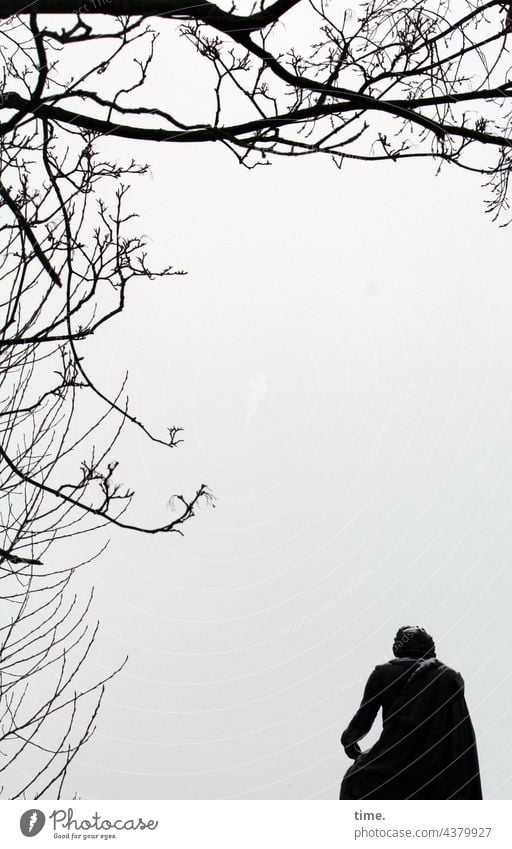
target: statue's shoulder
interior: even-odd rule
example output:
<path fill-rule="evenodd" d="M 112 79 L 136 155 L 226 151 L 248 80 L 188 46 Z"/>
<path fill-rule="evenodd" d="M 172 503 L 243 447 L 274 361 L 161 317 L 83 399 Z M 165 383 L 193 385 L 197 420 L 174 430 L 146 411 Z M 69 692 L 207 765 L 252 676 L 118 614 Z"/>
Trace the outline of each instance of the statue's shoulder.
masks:
<path fill-rule="evenodd" d="M 378 664 L 374 667 L 374 671 L 379 671 L 377 672 L 386 671 L 393 667 L 392 661 L 388 661 L 380 664 Z"/>
<path fill-rule="evenodd" d="M 453 686 L 458 689 L 464 688 L 464 680 L 461 674 L 456 670 L 446 664 L 438 661 L 438 674 L 442 676 L 442 680 L 446 683 Z"/>
<path fill-rule="evenodd" d="M 392 659 L 381 664 L 376 665 L 371 675 L 380 678 L 392 678 L 397 676 L 397 672 L 403 671 L 403 665 L 395 663 L 393 659 Z"/>

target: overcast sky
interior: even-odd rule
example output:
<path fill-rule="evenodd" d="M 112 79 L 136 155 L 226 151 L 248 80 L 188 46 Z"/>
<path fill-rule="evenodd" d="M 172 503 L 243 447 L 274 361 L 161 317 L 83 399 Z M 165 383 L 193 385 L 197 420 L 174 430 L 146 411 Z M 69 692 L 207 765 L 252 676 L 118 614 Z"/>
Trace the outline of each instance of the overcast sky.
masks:
<path fill-rule="evenodd" d="M 325 156 L 282 161 L 247 172 L 222 147 L 135 145 L 117 140 L 110 152 L 151 162 L 151 174 L 135 183 L 131 194 L 140 232 L 148 232 L 153 263 L 187 269 L 187 276 L 133 285 L 123 314 L 97 337 L 87 360 L 104 390 L 115 393 L 128 367 L 131 409 L 165 438 L 167 425 L 183 425 L 185 443 L 168 453 L 144 441 L 139 432 L 127 429 L 116 450 L 121 478 L 138 490 L 131 517 L 157 525 L 171 520 L 170 495 L 208 483 L 217 499 L 215 509 L 203 507 L 181 537 L 114 534 L 109 551 L 78 579 L 96 586 L 94 613 L 101 621 L 100 640 L 89 661 L 89 677 L 102 677 L 129 653 L 129 663 L 107 689 L 95 736 L 74 759 L 66 792 L 84 798 L 163 798 L 336 799 L 348 762 L 338 740 L 360 701 L 364 684 L 373 667 L 391 657 L 392 638 L 400 624 L 421 624 L 435 636 L 439 658 L 462 673 L 478 742 L 485 798 L 512 798 L 510 735 L 512 688 L 510 615 L 512 514 L 512 295 L 509 257 L 512 229 L 501 229 L 485 215 L 478 178 L 449 169 L 436 178 L 433 163 L 345 164 L 340 172 Z M 77 536 L 72 557 L 89 556 L 97 542 Z M 183 106 L 191 88 L 177 85 L 173 98 Z M 66 566 L 70 552 L 58 549 Z"/>
<path fill-rule="evenodd" d="M 66 786 L 83 798 L 337 798 L 340 780 L 348 764 L 338 739 L 357 706 L 369 671 L 390 656 L 392 638 L 399 624 L 421 623 L 434 634 L 440 658 L 462 673 L 479 746 L 485 797 L 510 799 L 510 726 L 511 716 L 510 625 L 512 506 L 512 435 L 510 229 L 500 229 L 484 215 L 479 181 L 451 170 L 435 179 L 432 165 L 345 166 L 340 172 L 325 158 L 283 161 L 248 173 L 217 147 L 147 147 L 138 156 L 152 161 L 152 177 L 141 180 L 132 194 L 142 230 L 151 234 L 154 259 L 187 269 L 187 277 L 134 286 L 124 315 L 105 333 L 90 363 L 110 390 L 129 366 L 131 406 L 156 428 L 183 425 L 186 442 L 173 452 L 159 452 L 132 432 L 119 445 L 125 478 L 139 490 L 133 515 L 157 521 L 172 516 L 167 501 L 174 491 L 189 493 L 204 480 L 217 496 L 216 508 L 203 508 L 181 538 L 119 535 L 87 576 L 96 586 L 95 611 L 102 623 L 100 647 L 90 662 L 90 675 L 101 675 L 129 651 L 130 662 L 108 689 L 96 735 L 75 760 Z M 79 537 L 76 551 L 89 552 L 91 543 Z"/>

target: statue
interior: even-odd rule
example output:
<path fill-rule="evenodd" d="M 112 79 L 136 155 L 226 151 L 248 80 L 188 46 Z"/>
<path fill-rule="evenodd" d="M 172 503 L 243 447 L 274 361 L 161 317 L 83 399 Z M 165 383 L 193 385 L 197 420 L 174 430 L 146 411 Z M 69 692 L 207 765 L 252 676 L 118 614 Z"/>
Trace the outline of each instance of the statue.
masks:
<path fill-rule="evenodd" d="M 482 799 L 482 794 L 475 736 L 464 695 L 464 682 L 460 674 L 437 660 L 433 638 L 420 626 L 404 626 L 397 631 L 393 646 L 394 659 L 375 667 L 368 680 L 360 707 L 342 735 L 341 741 L 346 753 L 354 762 L 347 771 L 341 784 L 340 799 Z M 359 742 L 369 731 L 381 707 L 383 727 L 379 740 L 368 750 L 362 753 Z"/>

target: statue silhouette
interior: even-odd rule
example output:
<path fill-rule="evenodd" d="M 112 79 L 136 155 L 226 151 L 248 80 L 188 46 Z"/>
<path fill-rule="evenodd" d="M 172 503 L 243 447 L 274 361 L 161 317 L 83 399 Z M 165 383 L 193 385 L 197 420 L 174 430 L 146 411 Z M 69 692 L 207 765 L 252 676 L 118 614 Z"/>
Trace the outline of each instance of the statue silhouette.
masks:
<path fill-rule="evenodd" d="M 474 732 L 464 696 L 464 682 L 460 674 L 442 663 L 436 657 L 434 640 L 426 631 L 418 626 L 404 626 L 398 631 L 393 644 L 394 659 L 376 667 L 369 677 L 360 707 L 340 738 L 346 754 L 356 762 L 347 770 L 341 785 L 340 799 L 482 799 L 478 757 Z M 362 753 L 358 741 L 368 733 L 380 708 L 382 712 L 383 728 L 379 740 L 368 750 Z"/>

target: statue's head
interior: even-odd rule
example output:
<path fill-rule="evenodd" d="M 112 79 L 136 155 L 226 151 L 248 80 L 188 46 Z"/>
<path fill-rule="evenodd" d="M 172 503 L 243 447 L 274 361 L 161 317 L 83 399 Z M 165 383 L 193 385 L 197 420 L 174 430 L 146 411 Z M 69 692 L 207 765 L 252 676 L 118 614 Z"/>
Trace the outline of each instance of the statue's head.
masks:
<path fill-rule="evenodd" d="M 397 632 L 393 645 L 393 653 L 398 658 L 404 657 L 419 658 L 432 658 L 436 656 L 434 640 L 430 634 L 423 628 L 419 626 L 402 626 Z"/>

